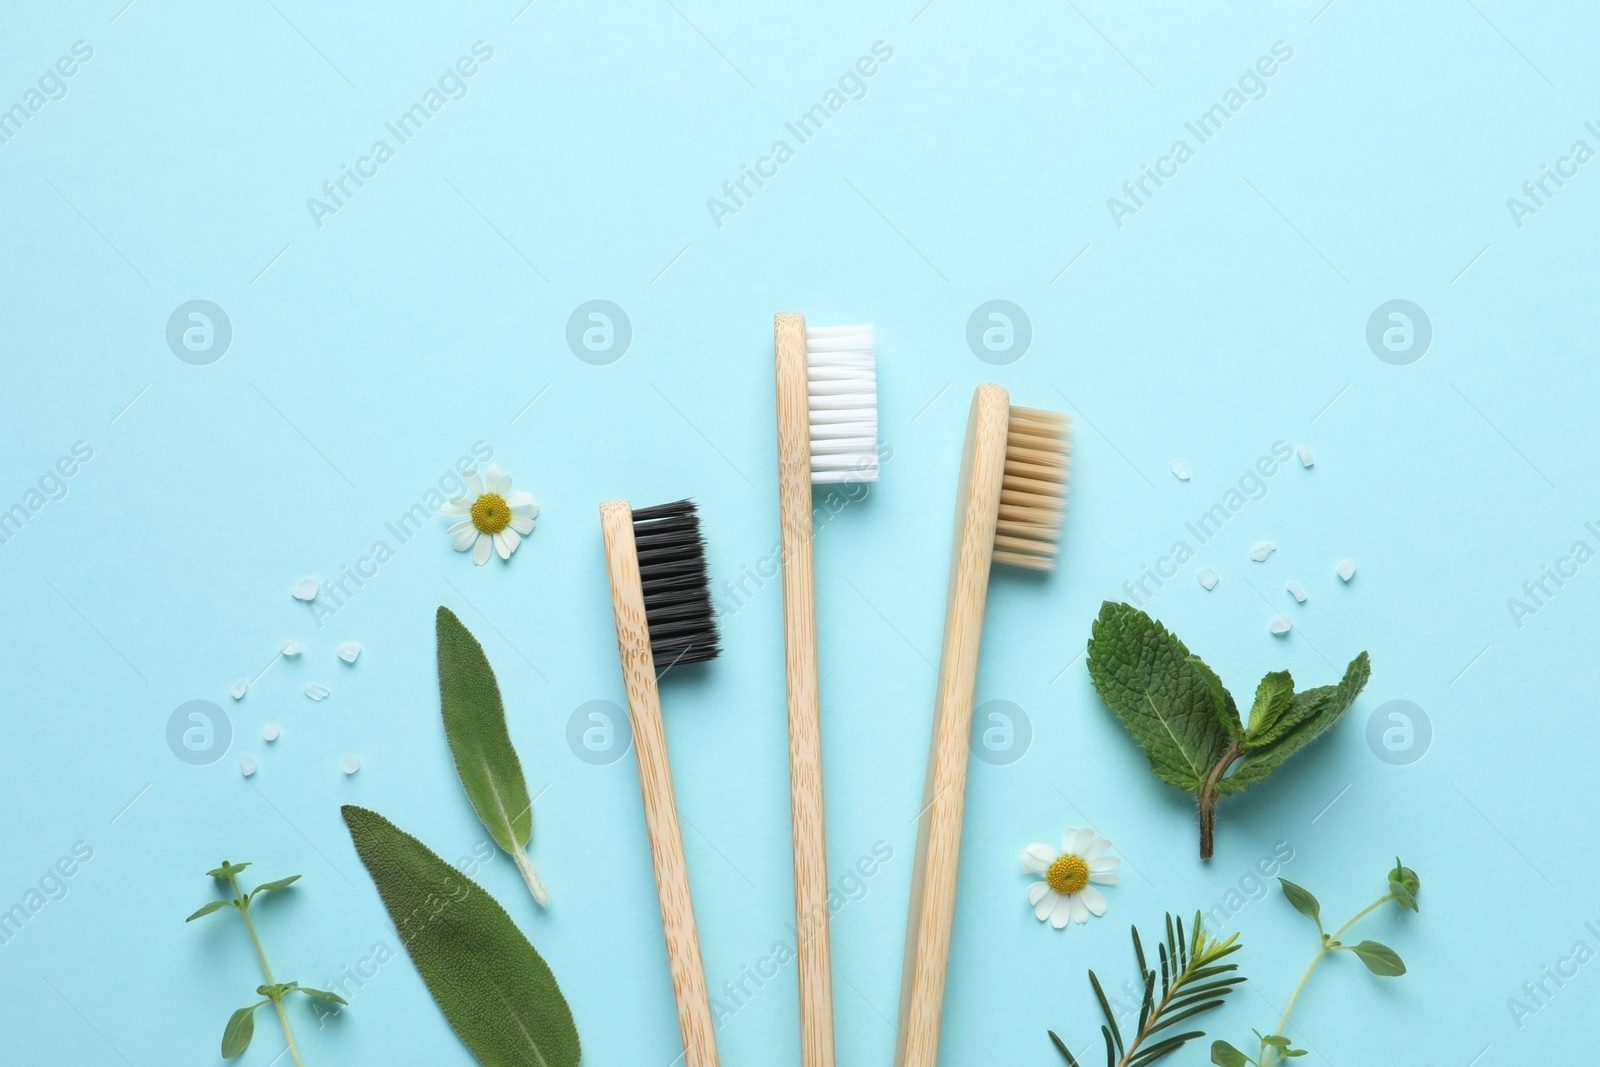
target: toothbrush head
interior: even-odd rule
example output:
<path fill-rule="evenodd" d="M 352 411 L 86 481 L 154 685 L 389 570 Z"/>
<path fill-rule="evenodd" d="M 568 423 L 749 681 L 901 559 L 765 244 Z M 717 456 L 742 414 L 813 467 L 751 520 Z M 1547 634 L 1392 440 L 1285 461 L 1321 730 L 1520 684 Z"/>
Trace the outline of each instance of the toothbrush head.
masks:
<path fill-rule="evenodd" d="M 815 484 L 876 481 L 879 475 L 877 400 L 873 326 L 865 325 L 805 328 L 811 483 Z"/>
<path fill-rule="evenodd" d="M 711 602 L 705 547 L 694 502 L 684 500 L 631 511 L 651 651 L 658 673 L 677 665 L 708 660 L 720 654 L 719 634 Z"/>
<path fill-rule="evenodd" d="M 1071 440 L 1071 421 L 1062 413 L 1012 405 L 1009 410 L 1004 472 L 993 555 L 993 561 L 1036 570 L 1053 570 L 1056 564 L 1063 522 Z"/>

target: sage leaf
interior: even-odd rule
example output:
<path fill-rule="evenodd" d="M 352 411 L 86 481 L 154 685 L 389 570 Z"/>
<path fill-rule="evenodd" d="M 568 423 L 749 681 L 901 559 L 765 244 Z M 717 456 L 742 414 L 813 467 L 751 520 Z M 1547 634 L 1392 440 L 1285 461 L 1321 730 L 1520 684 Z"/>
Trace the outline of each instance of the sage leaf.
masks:
<path fill-rule="evenodd" d="M 335 993 L 310 987 L 296 986 L 294 990 L 314 999 L 333 1002 L 347 1006 L 348 1002 L 341 996 Z"/>
<path fill-rule="evenodd" d="M 1292 705 L 1294 696 L 1293 680 L 1288 670 L 1268 673 L 1259 684 L 1249 716 L 1247 731 L 1247 746 L 1253 748 L 1270 744 L 1279 734 L 1277 728 Z"/>
<path fill-rule="evenodd" d="M 185 921 L 190 922 L 215 912 L 223 908 L 234 906 L 232 900 L 214 900 L 204 905 L 188 917 Z"/>
<path fill-rule="evenodd" d="M 1320 926 L 1320 904 L 1316 897 L 1308 890 L 1284 878 L 1279 878 L 1283 894 L 1295 909 L 1305 915 L 1312 918 Z"/>
<path fill-rule="evenodd" d="M 235 1011 L 226 1024 L 221 1044 L 221 1056 L 226 1059 L 236 1057 L 245 1051 L 253 1039 L 254 1027 L 253 1015 L 255 1010 L 262 1005 L 258 1003 Z"/>
<path fill-rule="evenodd" d="M 1168 784 L 1192 792 L 1197 791 L 1229 740 L 1218 715 L 1206 674 L 1198 668 L 1184 644 L 1157 621 L 1131 605 L 1105 602 L 1093 626 L 1088 648 L 1088 671 L 1097 691 L 1143 749 L 1156 776 Z"/>
<path fill-rule="evenodd" d="M 1337 685 L 1319 687 L 1296 694 L 1289 709 L 1280 721 L 1288 727 L 1272 741 L 1249 752 L 1230 775 L 1219 783 L 1218 792 L 1225 795 L 1235 793 L 1266 778 L 1294 753 L 1320 736 L 1336 722 L 1353 703 L 1371 676 L 1368 653 L 1363 652 L 1350 662 L 1342 679 Z"/>
<path fill-rule="evenodd" d="M 480 644 L 454 613 L 441 605 L 436 616 L 438 672 L 444 728 L 460 780 L 476 813 L 496 844 L 513 858 L 536 902 L 547 906 L 549 896 L 525 849 L 531 837 L 533 823 L 532 808 L 519 758 L 509 737 L 499 685 Z"/>
<path fill-rule="evenodd" d="M 486 1067 L 576 1067 L 581 1057 L 579 1038 L 569 1006 L 547 964 L 500 905 L 481 887 L 377 812 L 347 804 L 341 810 L 360 858 L 370 874 L 416 968 L 445 1017 L 470 1052 Z"/>
<path fill-rule="evenodd" d="M 1406 974 L 1405 964 L 1394 950 L 1383 944 L 1372 940 L 1364 940 L 1350 947 L 1351 951 L 1355 953 L 1373 974 L 1386 977 L 1397 977 Z"/>

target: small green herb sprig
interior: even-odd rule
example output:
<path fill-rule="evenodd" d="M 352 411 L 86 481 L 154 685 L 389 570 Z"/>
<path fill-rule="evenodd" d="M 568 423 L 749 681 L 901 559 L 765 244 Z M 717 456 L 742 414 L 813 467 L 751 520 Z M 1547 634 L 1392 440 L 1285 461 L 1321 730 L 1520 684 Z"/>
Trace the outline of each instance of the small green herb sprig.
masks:
<path fill-rule="evenodd" d="M 1238 964 L 1220 962 L 1240 948 L 1236 933 L 1220 941 L 1206 935 L 1198 911 L 1187 937 L 1181 920 L 1167 913 L 1165 942 L 1157 942 L 1160 986 L 1158 1000 L 1156 970 L 1149 967 L 1137 927 L 1131 928 L 1135 956 L 1143 989 L 1138 1024 L 1132 1037 L 1125 1040 L 1109 1001 L 1094 970 L 1089 970 L 1089 980 L 1106 1022 L 1101 1027 L 1106 1049 L 1107 1067 L 1145 1067 L 1205 1033 L 1197 1030 L 1174 1034 L 1169 1032 L 1170 1027 L 1220 1006 L 1232 987 L 1246 979 L 1232 974 Z M 1053 1029 L 1047 1035 L 1069 1067 L 1080 1067 L 1079 1061 Z"/>
<path fill-rule="evenodd" d="M 226 884 L 233 894 L 230 898 L 212 900 L 185 919 L 190 922 L 230 907 L 240 914 L 261 965 L 265 981 L 256 991 L 263 999 L 234 1011 L 226 1024 L 221 1044 L 221 1054 L 225 1059 L 236 1057 L 246 1050 L 254 1036 L 254 1014 L 262 1005 L 272 1004 L 279 1018 L 287 1044 L 287 1049 L 297 1067 L 304 1067 L 284 1004 L 286 998 L 296 993 L 318 1000 L 345 1005 L 346 1001 L 335 993 L 303 986 L 295 982 L 280 983 L 275 980 L 250 912 L 251 903 L 260 895 L 286 889 L 299 880 L 300 875 L 292 875 L 258 885 L 246 894 L 237 878 L 250 864 L 225 861 L 207 874 Z"/>
<path fill-rule="evenodd" d="M 1196 795 L 1199 809 L 1201 859 L 1212 856 L 1216 806 L 1221 796 L 1237 793 L 1273 774 L 1289 757 L 1327 731 L 1352 704 L 1370 677 L 1370 663 L 1364 651 L 1350 662 L 1340 683 L 1296 692 L 1289 671 L 1270 672 L 1261 681 L 1246 720 L 1217 674 L 1160 623 L 1131 604 L 1104 602 L 1088 644 L 1088 672 L 1097 691 L 1147 755 L 1153 772 L 1161 781 Z"/>
<path fill-rule="evenodd" d="M 1212 1063 L 1223 1067 L 1273 1067 L 1288 1059 L 1307 1055 L 1307 1050 L 1293 1047 L 1285 1032 L 1291 1013 L 1319 964 L 1332 952 L 1347 951 L 1356 956 L 1373 974 L 1383 977 L 1397 977 L 1406 973 L 1405 964 L 1394 950 L 1377 941 L 1363 940 L 1354 944 L 1345 944 L 1342 937 L 1358 922 L 1391 901 L 1403 910 L 1418 911 L 1417 897 L 1421 882 L 1414 871 L 1404 866 L 1397 856 L 1394 868 L 1388 872 L 1388 891 L 1330 934 L 1323 927 L 1318 899 L 1304 888 L 1286 879 L 1279 879 L 1284 895 L 1295 908 L 1316 923 L 1320 941 L 1319 948 L 1294 989 L 1273 1032 L 1266 1035 L 1253 1031 L 1259 1042 L 1256 1056 L 1250 1057 L 1224 1040 L 1214 1041 L 1211 1051 Z"/>

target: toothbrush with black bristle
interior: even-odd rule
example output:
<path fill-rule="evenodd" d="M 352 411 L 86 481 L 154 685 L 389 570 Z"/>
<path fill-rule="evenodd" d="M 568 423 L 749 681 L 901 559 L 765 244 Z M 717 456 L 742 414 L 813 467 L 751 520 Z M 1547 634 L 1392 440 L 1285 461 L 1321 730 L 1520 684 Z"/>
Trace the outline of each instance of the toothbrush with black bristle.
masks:
<path fill-rule="evenodd" d="M 689 500 L 636 510 L 625 500 L 611 500 L 600 505 L 601 526 L 610 579 L 622 673 L 628 702 L 672 983 L 684 1045 L 683 1067 L 718 1067 L 714 1031 L 666 745 L 657 678 L 679 665 L 710 660 L 721 652 L 710 594 L 704 542 L 695 505 Z"/>
<path fill-rule="evenodd" d="M 918 831 L 903 969 L 895 1067 L 932 1067 L 936 1063 L 955 904 L 977 666 L 991 565 L 1001 563 L 1033 570 L 1054 570 L 1059 550 L 1068 475 L 1071 425 L 1064 413 L 1012 406 L 1004 387 L 991 383 L 978 386 L 972 401 L 956 496 L 956 521 L 930 753 Z"/>
<path fill-rule="evenodd" d="M 779 509 L 781 532 L 795 898 L 797 975 L 802 1067 L 834 1067 L 835 1053 L 831 981 L 828 880 L 826 856 L 813 551 L 813 485 L 870 482 L 878 478 L 876 375 L 873 326 L 808 327 L 801 314 L 786 312 L 774 316 L 774 339 Z"/>

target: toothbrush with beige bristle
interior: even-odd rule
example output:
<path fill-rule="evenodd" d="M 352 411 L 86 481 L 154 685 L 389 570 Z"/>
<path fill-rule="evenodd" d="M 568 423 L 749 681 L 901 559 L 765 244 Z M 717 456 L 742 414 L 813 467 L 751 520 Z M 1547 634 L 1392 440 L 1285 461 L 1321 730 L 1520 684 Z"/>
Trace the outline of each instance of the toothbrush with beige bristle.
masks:
<path fill-rule="evenodd" d="M 1055 568 L 1064 510 L 1071 430 L 1069 419 L 1061 413 L 1012 406 L 1004 387 L 984 383 L 975 392 L 968 423 L 956 499 L 956 517 L 944 635 L 928 767 L 919 824 L 902 979 L 895 1067 L 935 1067 L 955 905 L 976 674 L 991 564 L 1002 563 L 1041 571 Z"/>
<path fill-rule="evenodd" d="M 809 328 L 798 313 L 779 313 L 774 319 L 774 341 L 779 503 L 781 531 L 796 923 L 796 944 L 802 1067 L 834 1067 L 835 1056 L 831 982 L 829 918 L 812 537 L 814 484 L 874 481 L 878 475 L 876 389 L 872 326 Z"/>

